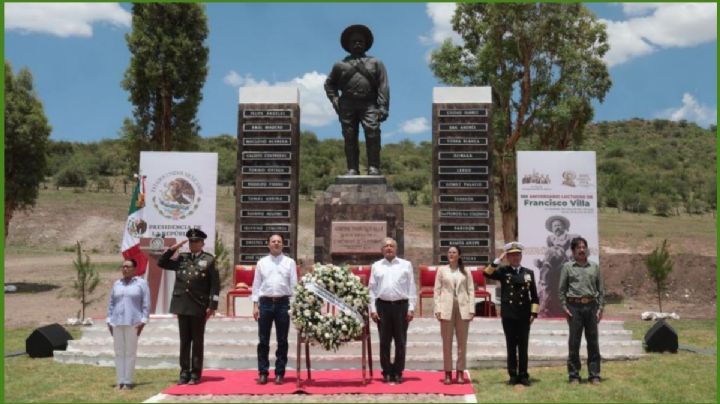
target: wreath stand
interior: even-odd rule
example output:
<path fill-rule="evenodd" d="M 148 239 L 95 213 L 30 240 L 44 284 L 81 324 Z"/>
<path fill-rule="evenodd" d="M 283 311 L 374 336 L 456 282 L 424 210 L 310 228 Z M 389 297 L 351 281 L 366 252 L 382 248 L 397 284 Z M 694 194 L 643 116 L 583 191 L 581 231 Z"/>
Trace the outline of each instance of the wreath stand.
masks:
<path fill-rule="evenodd" d="M 373 377 L 372 358 L 372 347 L 371 343 L 369 319 L 367 316 L 364 316 L 364 323 L 361 335 L 353 340 L 362 340 L 362 357 L 361 361 L 362 375 L 362 384 L 365 385 L 369 382 L 366 377 L 366 370 L 369 366 L 370 379 Z M 302 357 L 302 351 L 301 347 L 304 342 L 305 345 L 305 356 L 307 372 L 307 380 L 311 381 L 311 367 L 310 344 L 311 341 L 303 336 L 303 330 L 299 328 L 297 335 L 297 349 L 296 384 L 299 389 L 302 383 L 301 377 Z"/>

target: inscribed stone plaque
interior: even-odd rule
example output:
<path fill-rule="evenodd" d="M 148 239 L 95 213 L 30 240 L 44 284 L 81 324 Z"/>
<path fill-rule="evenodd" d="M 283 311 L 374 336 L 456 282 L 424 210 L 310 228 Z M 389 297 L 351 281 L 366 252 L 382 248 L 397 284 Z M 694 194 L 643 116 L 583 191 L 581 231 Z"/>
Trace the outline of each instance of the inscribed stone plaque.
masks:
<path fill-rule="evenodd" d="M 489 255 L 469 255 L 463 254 L 462 259 L 465 264 L 469 263 L 488 264 L 490 260 Z M 448 262 L 447 255 L 439 255 L 438 257 L 439 263 L 444 264 Z"/>
<path fill-rule="evenodd" d="M 242 159 L 245 160 L 290 160 L 292 156 L 291 152 L 242 152 Z"/>
<path fill-rule="evenodd" d="M 384 238 L 387 237 L 387 223 L 383 221 L 372 222 L 348 221 L 333 221 L 331 225 L 331 254 L 377 254 L 380 250 Z"/>
<path fill-rule="evenodd" d="M 443 175 L 484 175 L 488 173 L 488 167 L 484 166 L 439 166 L 438 169 L 438 174 Z"/>
<path fill-rule="evenodd" d="M 461 146 L 465 145 L 484 146 L 488 145 L 488 140 L 485 138 L 474 138 L 454 137 L 452 138 L 444 137 L 438 139 L 438 145 L 443 146 Z"/>
<path fill-rule="evenodd" d="M 241 227 L 241 232 L 252 232 L 275 233 L 286 233 L 290 231 L 290 224 L 244 224 Z"/>
<path fill-rule="evenodd" d="M 291 124 L 243 124 L 243 130 L 247 132 L 287 132 L 291 131 Z"/>
<path fill-rule="evenodd" d="M 487 160 L 488 156 L 487 152 L 440 152 L 437 157 L 441 160 Z"/>
<path fill-rule="evenodd" d="M 487 195 L 439 195 L 439 202 L 444 203 L 480 203 L 484 204 L 488 203 L 488 199 Z"/>
<path fill-rule="evenodd" d="M 286 109 L 265 109 L 257 110 L 245 109 L 243 112 L 243 116 L 246 118 L 292 118 L 292 110 Z"/>
<path fill-rule="evenodd" d="M 243 138 L 243 145 L 248 146 L 291 146 L 291 138 Z"/>
<path fill-rule="evenodd" d="M 483 123 L 471 124 L 439 124 L 439 131 L 456 131 L 460 132 L 467 131 L 481 131 L 483 132 L 487 131 L 487 124 Z"/>
<path fill-rule="evenodd" d="M 487 109 L 483 108 L 476 108 L 472 109 L 439 109 L 439 117 L 447 117 L 468 116 L 472 116 L 483 117 L 487 116 Z"/>
<path fill-rule="evenodd" d="M 291 167 L 287 166 L 242 166 L 242 174 L 255 174 L 259 175 L 272 174 L 291 174 Z"/>

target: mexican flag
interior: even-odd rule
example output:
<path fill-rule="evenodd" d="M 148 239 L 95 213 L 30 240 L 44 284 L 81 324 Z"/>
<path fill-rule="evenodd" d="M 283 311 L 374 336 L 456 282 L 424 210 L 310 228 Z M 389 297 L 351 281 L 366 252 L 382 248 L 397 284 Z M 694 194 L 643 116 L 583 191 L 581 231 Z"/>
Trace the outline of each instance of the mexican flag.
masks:
<path fill-rule="evenodd" d="M 145 204 L 145 191 L 144 182 L 145 176 L 140 176 L 136 175 L 137 182 L 134 188 L 123 237 L 122 246 L 122 254 L 124 259 L 133 259 L 138 263 L 136 275 L 141 276 L 145 273 L 148 263 L 148 259 L 144 252 L 140 249 L 140 238 L 147 229 L 147 224 L 143 219 L 143 215 Z"/>

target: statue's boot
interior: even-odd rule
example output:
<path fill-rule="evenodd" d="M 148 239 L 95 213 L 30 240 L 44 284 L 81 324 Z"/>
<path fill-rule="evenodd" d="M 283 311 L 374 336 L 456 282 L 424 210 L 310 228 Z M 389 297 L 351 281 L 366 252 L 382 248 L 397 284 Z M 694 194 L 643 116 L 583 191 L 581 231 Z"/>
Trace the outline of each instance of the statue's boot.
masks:
<path fill-rule="evenodd" d="M 359 175 L 359 150 L 358 133 L 348 131 L 343 133 L 345 142 L 345 151 L 347 166 L 347 170 L 346 175 Z"/>
<path fill-rule="evenodd" d="M 381 142 L 380 131 L 379 130 L 375 131 L 367 131 L 365 135 L 366 139 L 366 148 L 368 160 L 368 175 L 381 175 L 380 166 L 380 160 Z"/>

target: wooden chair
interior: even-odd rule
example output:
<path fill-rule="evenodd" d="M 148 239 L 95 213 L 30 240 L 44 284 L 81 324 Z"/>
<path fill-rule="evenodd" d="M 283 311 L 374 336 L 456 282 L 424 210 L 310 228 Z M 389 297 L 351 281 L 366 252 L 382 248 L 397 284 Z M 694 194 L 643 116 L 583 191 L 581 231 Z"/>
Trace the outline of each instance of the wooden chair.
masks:
<path fill-rule="evenodd" d="M 437 273 L 437 266 L 432 266 L 420 265 L 420 288 L 419 292 L 418 301 L 419 316 L 422 317 L 423 313 L 422 309 L 423 307 L 422 302 L 424 298 L 434 298 L 434 288 L 435 280 Z"/>
<path fill-rule="evenodd" d="M 227 316 L 235 316 L 235 298 L 240 297 L 249 297 L 252 293 L 252 287 L 255 271 L 255 266 L 251 266 L 235 265 L 233 289 L 227 292 Z M 247 285 L 247 288 L 237 288 L 238 283 L 243 283 Z"/>

